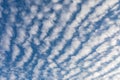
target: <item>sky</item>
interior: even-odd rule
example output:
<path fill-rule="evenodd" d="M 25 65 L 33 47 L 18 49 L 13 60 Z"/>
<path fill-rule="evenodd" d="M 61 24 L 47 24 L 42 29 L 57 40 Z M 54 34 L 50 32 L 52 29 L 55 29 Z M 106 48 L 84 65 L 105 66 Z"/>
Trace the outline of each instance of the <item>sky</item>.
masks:
<path fill-rule="evenodd" d="M 0 0 L 0 80 L 119 80 L 120 78 L 120 20 L 120 0 Z"/>

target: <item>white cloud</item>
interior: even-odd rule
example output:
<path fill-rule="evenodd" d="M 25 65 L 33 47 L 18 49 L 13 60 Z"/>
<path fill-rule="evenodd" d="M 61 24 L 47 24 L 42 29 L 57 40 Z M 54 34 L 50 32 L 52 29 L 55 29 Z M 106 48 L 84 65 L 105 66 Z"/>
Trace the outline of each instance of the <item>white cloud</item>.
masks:
<path fill-rule="evenodd" d="M 113 6 L 117 1 L 118 3 L 118 0 L 113 1 L 105 0 L 107 1 L 103 1 L 105 2 L 100 6 L 96 8 L 94 13 L 90 15 L 92 16 L 89 17 L 90 21 L 95 22 L 99 20 L 106 14 L 108 9 Z"/>
<path fill-rule="evenodd" d="M 28 26 L 32 21 L 32 19 L 36 16 L 36 12 L 34 13 L 27 13 L 24 11 L 21 12 L 21 16 L 23 20 L 22 28 L 23 26 L 25 29 L 27 25 Z"/>
<path fill-rule="evenodd" d="M 73 34 L 75 31 L 75 29 L 70 27 L 69 27 L 65 30 L 64 39 L 67 40 L 68 40 L 72 38 Z"/>
<path fill-rule="evenodd" d="M 42 44 L 43 43 L 39 43 L 43 45 L 40 46 L 39 49 L 40 53 L 45 54 L 47 50 L 48 50 L 51 45 L 50 45 L 49 41 L 45 40 L 43 41 L 46 42 Z"/>
<path fill-rule="evenodd" d="M 66 24 L 66 20 L 67 22 L 69 20 L 72 13 L 73 12 L 75 11 L 73 10 L 70 11 L 72 12 L 67 12 L 63 10 L 62 11 L 61 15 L 62 15 L 60 18 L 60 23 L 62 23 L 57 25 L 58 27 L 55 27 L 52 34 L 50 34 L 52 35 L 46 38 L 46 39 L 48 43 L 49 43 L 58 37 L 59 32 L 61 32 L 61 31 Z M 55 47 L 55 49 L 59 50 L 60 50 L 60 47 L 64 47 L 63 46 L 65 42 L 63 41 L 70 39 L 72 36 L 73 35 L 69 35 L 75 33 L 74 32 L 73 30 L 75 29 L 72 28 L 68 28 L 66 29 L 67 31 L 70 30 L 69 32 L 71 34 L 66 33 L 65 32 L 64 39 L 62 41 L 58 42 L 58 43 Z M 42 32 L 43 32 L 41 36 L 40 35 L 40 39 L 43 39 L 46 35 L 49 29 L 48 24 L 46 24 L 46 27 L 43 27 Z M 52 55 L 56 54 L 57 53 L 53 53 Z M 45 21 L 44 23 L 46 23 Z M 69 37 L 68 39 L 68 35 Z M 59 26 L 60 26 L 61 27 L 59 27 Z M 53 48 L 54 50 L 54 47 Z M 58 49 L 57 48 L 58 46 Z M 45 49 L 45 51 L 46 51 L 46 50 Z M 67 36 L 67 37 L 66 37 L 66 36 Z"/>
<path fill-rule="evenodd" d="M 11 23 L 15 22 L 15 15 L 12 15 L 11 13 L 9 22 L 13 22 Z"/>
<path fill-rule="evenodd" d="M 51 53 L 52 53 L 48 58 L 48 59 L 52 59 L 57 55 L 59 54 L 59 50 L 57 50 L 53 49 Z"/>
<path fill-rule="evenodd" d="M 13 52 L 12 53 L 12 60 L 14 61 L 19 54 L 20 51 L 18 46 L 16 45 L 15 44 L 12 48 Z"/>
<path fill-rule="evenodd" d="M 50 11 L 50 7 L 46 6 L 43 7 L 43 12 L 46 13 L 49 11 Z"/>
<path fill-rule="evenodd" d="M 0 45 L 3 49 L 5 51 L 9 51 L 10 47 L 11 42 L 10 44 L 11 40 L 12 35 L 13 37 L 13 31 L 12 27 L 7 26 L 6 28 L 6 32 L 5 30 L 4 34 L 2 34 L 1 38 Z"/>
<path fill-rule="evenodd" d="M 49 67 L 53 69 L 58 66 L 53 62 L 49 64 Z"/>
<path fill-rule="evenodd" d="M 83 78 L 83 77 L 89 73 L 85 72 L 80 72 L 80 73 L 75 76 L 74 76 L 68 79 L 71 80 L 80 80 L 78 79 L 83 80 L 88 80 Z"/>
<path fill-rule="evenodd" d="M 62 27 L 57 27 L 59 26 L 55 27 L 53 31 L 50 36 L 49 35 L 46 39 L 51 42 L 52 41 L 56 39 L 58 36 L 60 31 L 61 32 L 62 31 Z"/>
<path fill-rule="evenodd" d="M 69 12 L 63 11 L 62 10 L 62 14 L 60 15 L 62 15 L 60 19 L 60 20 L 63 24 L 61 25 L 64 26 L 65 24 L 67 23 L 65 22 L 69 20 L 71 15 L 72 15 L 72 13 L 68 11 Z"/>
<path fill-rule="evenodd" d="M 98 3 L 101 1 L 99 0 L 100 1 L 95 1 L 95 3 L 90 1 L 87 2 L 82 5 L 82 8 L 80 14 L 77 15 L 76 19 L 77 21 L 81 21 L 90 11 L 92 7 L 93 7 Z"/>
<path fill-rule="evenodd" d="M 74 68 L 76 69 L 72 69 L 66 76 L 65 74 L 63 80 L 67 80 L 68 79 L 72 76 L 80 72 L 80 68 Z"/>
<path fill-rule="evenodd" d="M 108 74 L 103 76 L 103 78 L 105 78 L 109 77 L 114 80 L 116 77 L 116 76 L 120 75 L 120 68 L 117 68 L 117 69 L 109 73 Z"/>
<path fill-rule="evenodd" d="M 36 13 L 38 8 L 36 5 L 32 5 L 30 9 L 32 13 Z"/>
<path fill-rule="evenodd" d="M 26 79 L 26 72 L 22 72 L 24 71 L 20 72 L 19 73 L 19 77 L 20 75 L 19 79 L 21 80 L 24 79 L 22 80 Z"/>
<path fill-rule="evenodd" d="M 21 60 L 18 62 L 17 63 L 18 68 L 19 67 L 23 67 L 24 63 L 28 61 L 30 58 L 32 54 L 32 49 L 30 45 L 26 45 L 28 46 L 25 46 L 25 53 Z"/>
<path fill-rule="evenodd" d="M 95 48 L 93 47 L 105 41 L 105 38 L 109 37 L 113 37 L 111 36 L 115 35 L 115 32 L 116 34 L 118 30 L 119 32 L 119 27 L 112 26 L 107 30 L 103 30 L 101 33 L 103 34 L 99 35 L 98 35 L 96 31 L 95 33 L 90 36 L 92 37 L 88 40 L 89 41 L 84 44 L 82 49 L 80 49 L 80 50 L 76 56 L 69 61 L 75 63 L 83 57 L 89 54 L 92 50 L 92 48 Z M 98 47 L 101 48 L 101 49 L 98 50 L 100 51 L 96 50 L 99 52 L 102 52 L 106 50 L 109 46 L 108 44 L 110 43 L 106 43 L 106 44 L 101 45 L 105 47 L 104 48 L 102 47 Z M 102 49 L 103 49 L 104 50 L 100 50 Z"/>
<path fill-rule="evenodd" d="M 115 22 L 109 18 L 106 18 L 105 21 L 106 22 L 108 23 L 106 24 L 113 25 Z"/>
<path fill-rule="evenodd" d="M 59 42 L 58 42 L 56 46 L 54 47 L 53 48 L 51 52 L 53 53 L 47 58 L 52 58 L 53 59 L 57 54 L 58 56 L 60 49 L 61 51 L 64 46 L 66 42 L 67 41 L 63 40 Z"/>
<path fill-rule="evenodd" d="M 57 63 L 65 62 L 63 61 L 68 58 L 68 55 L 66 54 L 62 55 L 61 55 L 59 59 L 57 59 Z"/>
<path fill-rule="evenodd" d="M 42 34 L 40 35 L 40 39 L 43 39 L 47 34 L 50 28 L 54 26 L 53 25 L 52 20 L 46 20 L 43 22 L 43 26 L 41 32 L 42 30 Z"/>
<path fill-rule="evenodd" d="M 39 45 L 40 43 L 39 39 L 35 37 L 33 38 L 34 44 Z"/>
<path fill-rule="evenodd" d="M 119 51 L 117 51 L 118 49 L 117 50 L 116 46 L 112 49 L 112 53 L 111 51 L 107 56 L 103 56 L 100 60 L 101 61 L 94 62 L 95 65 L 94 66 L 89 68 L 90 72 L 92 70 L 93 73 L 91 73 L 93 74 L 86 78 L 91 79 L 97 77 L 109 71 L 113 68 L 118 65 L 120 60 L 119 61 L 119 57 L 118 57 L 115 59 L 113 59 L 114 56 L 119 55 Z M 100 67 L 105 65 L 101 65 L 104 63 L 109 61 L 112 61 L 108 64 L 106 65 L 108 66 L 106 66 L 101 70 L 98 72 L 94 72 Z M 117 47 L 118 47 L 118 46 L 117 45 Z M 95 69 L 95 70 L 94 71 L 94 69 Z"/>
<path fill-rule="evenodd" d="M 77 5 L 76 7 L 77 3 L 72 3 L 69 8 L 69 11 L 72 12 L 77 10 Z"/>
<path fill-rule="evenodd" d="M 31 27 L 30 34 L 36 35 L 35 34 L 37 33 L 39 26 L 38 28 L 38 23 L 36 23 Z"/>
<path fill-rule="evenodd" d="M 3 80 L 7 80 L 7 78 L 2 76 L 0 76 L 0 79 Z"/>
<path fill-rule="evenodd" d="M 95 66 L 89 68 L 90 72 L 93 72 L 97 70 L 99 66 L 100 68 L 101 64 L 102 64 L 109 61 L 113 60 L 113 57 L 117 55 L 119 55 L 119 46 L 115 46 L 111 51 L 110 53 L 109 51 L 109 55 L 105 56 L 104 57 L 104 53 L 105 53 L 107 52 L 102 53 L 104 52 L 100 53 L 101 56 L 103 54 L 102 58 L 100 58 L 100 60 L 96 62 L 95 61 L 93 65 Z M 94 57 L 93 56 L 93 58 L 94 58 Z"/>
<path fill-rule="evenodd" d="M 80 59 L 91 52 L 92 48 L 89 46 L 85 46 L 84 48 L 80 50 L 76 57 L 75 56 L 74 62 L 78 61 Z"/>
<path fill-rule="evenodd" d="M 111 78 L 114 80 L 119 80 L 120 78 L 120 73 L 115 75 Z"/>
<path fill-rule="evenodd" d="M 109 44 L 110 43 L 106 42 L 104 43 L 99 47 L 95 50 L 99 53 L 101 53 L 107 50 L 109 46 Z"/>
<path fill-rule="evenodd" d="M 16 76 L 14 73 L 11 73 L 10 76 L 10 80 L 16 80 L 17 77 Z"/>
<path fill-rule="evenodd" d="M 33 71 L 33 73 L 32 80 L 37 80 L 39 77 L 41 71 L 44 72 L 41 70 L 40 69 L 41 67 L 44 63 L 44 61 L 40 59 L 39 59 L 37 64 Z"/>
<path fill-rule="evenodd" d="M 21 28 L 17 30 L 18 36 L 17 34 L 16 43 L 19 43 L 17 44 L 24 42 L 26 35 L 25 29 L 23 28 Z"/>
<path fill-rule="evenodd" d="M 69 64 L 69 66 L 68 70 L 75 68 L 76 68 L 76 64 Z"/>
<path fill-rule="evenodd" d="M 83 66 L 84 68 L 89 67 L 89 65 L 93 64 L 92 63 L 91 61 L 84 61 Z"/>
<path fill-rule="evenodd" d="M 52 0 L 53 3 L 57 3 L 59 0 Z"/>
<path fill-rule="evenodd" d="M 37 62 L 35 61 L 38 60 L 38 56 L 37 53 L 34 53 L 35 55 L 32 60 L 27 67 L 27 70 L 33 70 L 33 64 Z"/>
<path fill-rule="evenodd" d="M 98 64 L 99 64 L 98 67 L 101 65 L 99 63 L 101 63 L 101 64 L 108 61 L 111 60 L 113 56 L 118 55 L 118 52 L 119 52 L 119 47 L 109 43 L 113 42 L 114 39 L 116 42 L 117 38 L 119 38 L 119 36 L 118 35 L 116 35 L 114 37 L 112 37 L 112 39 L 110 39 L 110 41 L 105 42 L 100 46 L 96 50 L 97 52 L 95 52 L 89 56 L 88 57 L 86 60 L 92 59 L 93 60 L 96 54 L 98 54 L 99 53 L 99 55 L 103 55 L 104 56 L 104 53 L 106 53 L 107 50 L 108 50 L 108 48 L 112 46 L 115 47 L 113 48 L 111 53 L 109 53 L 110 55 L 107 56 L 107 57 L 104 58 L 103 56 L 103 60 L 101 60 L 101 62 L 98 62 Z M 94 69 L 96 69 L 96 68 L 92 68 L 92 69 L 90 68 L 92 70 L 94 71 Z M 112 53 L 114 53 L 113 55 Z M 97 66 L 97 63 L 96 63 Z M 118 33 L 119 34 L 119 33 Z M 87 62 L 87 61 L 86 61 Z M 102 63 L 101 63 L 102 62 Z"/>
<path fill-rule="evenodd" d="M 38 12 L 36 15 L 38 19 L 42 19 L 43 17 L 43 13 L 42 12 Z"/>
<path fill-rule="evenodd" d="M 62 5 L 60 4 L 54 4 L 53 7 L 54 10 L 57 11 L 61 9 L 62 9 Z"/>
<path fill-rule="evenodd" d="M 104 35 L 106 35 L 108 37 L 112 36 L 113 34 L 120 30 L 120 29 L 117 25 L 117 27 L 115 25 L 111 26 L 108 30 L 109 31 L 104 32 L 103 36 Z"/>
<path fill-rule="evenodd" d="M 9 51 L 10 49 L 10 42 L 11 38 L 9 37 L 10 36 L 5 33 L 3 36 L 2 41 L 1 39 L 0 45 L 3 49 L 5 51 Z"/>
<path fill-rule="evenodd" d="M 75 31 L 74 29 L 75 29 L 75 28 L 77 25 L 70 24 L 70 27 L 66 28 L 66 32 L 64 36 L 64 38 L 65 40 L 68 40 L 72 38 L 72 36 Z M 62 15 L 63 17 L 62 17 L 62 20 L 65 20 L 65 21 L 70 18 L 66 16 L 66 17 L 64 17 L 64 14 Z M 76 24 L 76 21 L 77 19 L 76 18 L 75 23 L 73 22 L 74 24 Z M 81 15 L 77 15 L 77 16 L 81 16 Z M 67 58 L 67 55 L 66 55 L 66 58 Z M 79 21 L 81 20 L 79 19 Z M 63 58 L 61 58 L 63 60 Z M 58 60 L 59 62 L 60 60 Z M 85 5 L 84 5 L 85 6 Z M 74 11 L 74 10 L 73 11 Z M 72 12 L 71 12 L 72 13 Z M 67 17 L 67 18 L 66 17 Z M 65 19 L 64 18 L 65 18 Z"/>
<path fill-rule="evenodd" d="M 71 45 L 67 48 L 65 49 L 65 53 L 62 54 L 64 55 L 61 55 L 57 61 L 58 61 L 58 63 L 64 62 L 64 60 L 68 58 L 70 54 L 71 55 L 75 52 L 76 48 L 78 48 L 80 44 L 80 40 L 79 42 L 78 38 L 73 38 Z M 61 59 L 62 59 L 62 60 L 61 61 Z"/>

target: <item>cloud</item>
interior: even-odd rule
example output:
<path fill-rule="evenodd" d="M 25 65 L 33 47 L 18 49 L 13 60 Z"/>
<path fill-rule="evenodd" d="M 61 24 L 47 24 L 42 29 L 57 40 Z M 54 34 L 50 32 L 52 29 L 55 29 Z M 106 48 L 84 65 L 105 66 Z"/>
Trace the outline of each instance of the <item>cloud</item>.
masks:
<path fill-rule="evenodd" d="M 33 51 L 31 47 L 31 45 L 27 44 L 29 45 L 26 45 L 24 49 L 25 49 L 24 54 L 24 55 L 20 61 L 18 63 L 17 61 L 17 66 L 21 68 L 22 68 L 25 63 L 31 58 Z"/>
<path fill-rule="evenodd" d="M 12 60 L 14 61 L 19 54 L 20 54 L 20 50 L 18 46 L 16 45 L 15 44 L 12 48 L 13 52 L 12 53 Z"/>
<path fill-rule="evenodd" d="M 23 43 L 26 37 L 26 32 L 24 28 L 21 28 L 17 30 L 17 37 L 15 43 L 16 41 L 16 45 L 17 44 Z"/>
<path fill-rule="evenodd" d="M 32 80 L 36 80 L 40 78 L 39 77 L 40 72 L 42 71 L 43 72 L 41 69 L 41 67 L 44 63 L 44 61 L 40 59 L 39 58 L 38 62 L 33 71 L 33 73 L 32 77 L 33 75 Z M 40 71 L 40 70 L 41 70 L 41 71 Z"/>

